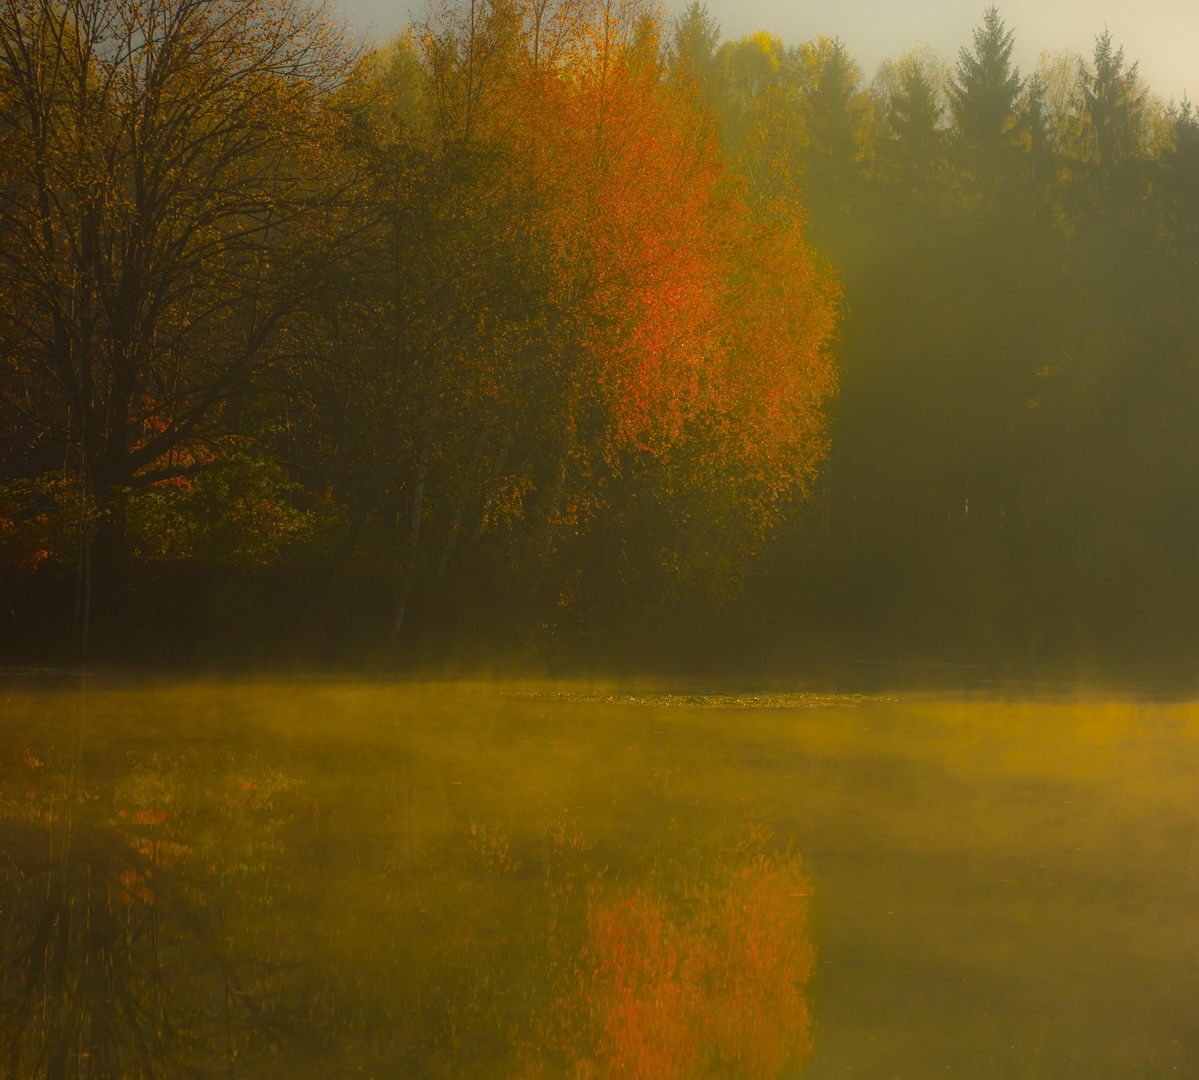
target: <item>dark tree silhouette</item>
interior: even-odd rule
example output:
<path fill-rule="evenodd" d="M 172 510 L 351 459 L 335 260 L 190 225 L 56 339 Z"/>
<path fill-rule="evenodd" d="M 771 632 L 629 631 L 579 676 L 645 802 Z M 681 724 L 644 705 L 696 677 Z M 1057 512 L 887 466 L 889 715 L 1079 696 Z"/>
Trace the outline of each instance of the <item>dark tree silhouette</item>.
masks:
<path fill-rule="evenodd" d="M 1110 171 L 1122 161 L 1137 154 L 1146 91 L 1139 87 L 1137 64 L 1125 67 L 1123 48 L 1114 48 L 1110 32 L 1106 30 L 1097 37 L 1093 55 L 1093 69 L 1080 60 L 1079 67 L 1083 113 L 1085 124 L 1082 133 L 1084 154 L 1095 162 L 1101 170 Z"/>
<path fill-rule="evenodd" d="M 316 118 L 349 69 L 340 33 L 314 10 L 249 0 L 156 0 L 129 7 L 100 0 L 4 0 L 0 10 L 0 135 L 6 181 L 0 188 L 0 343 L 10 363 L 6 418 L 44 446 L 43 469 L 71 461 L 100 511 L 99 530 L 109 557 L 120 558 L 124 537 L 124 492 L 194 470 L 202 460 L 195 448 L 237 428 L 238 412 L 230 406 L 249 386 L 280 326 L 308 292 L 337 238 L 315 228 L 330 210 L 326 175 Z"/>
<path fill-rule="evenodd" d="M 1008 144 L 1017 120 L 1017 104 L 1023 85 L 1018 69 L 1011 66 L 1014 32 L 1006 29 L 997 7 L 991 6 L 986 11 L 983 25 L 973 32 L 973 51 L 961 48 L 950 92 L 951 106 L 960 135 L 968 149 L 982 155 L 984 160 L 991 159 Z"/>

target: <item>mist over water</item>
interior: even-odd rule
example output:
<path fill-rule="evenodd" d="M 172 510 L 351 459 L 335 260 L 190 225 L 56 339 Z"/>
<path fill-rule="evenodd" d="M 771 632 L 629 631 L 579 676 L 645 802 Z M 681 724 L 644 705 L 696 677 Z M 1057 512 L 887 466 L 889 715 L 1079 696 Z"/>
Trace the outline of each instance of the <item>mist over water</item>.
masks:
<path fill-rule="evenodd" d="M 8 681 L 3 692 L 0 857 L 3 1049 L 15 1075 L 324 1075 L 347 1069 L 367 1075 L 578 1076 L 892 1075 L 1155 1077 L 1199 1068 L 1194 1035 L 1198 720 L 1194 706 L 1128 701 L 1004 701 L 687 693 L 539 684 L 412 686 L 260 683 L 28 688 Z"/>
<path fill-rule="evenodd" d="M 834 25 L 751 31 L 698 2 L 670 14 L 642 0 L 450 0 L 390 41 L 359 46 L 324 8 L 250 0 L 0 0 L 0 1071 L 14 1080 L 179 1077 L 456 1077 L 591 1080 L 812 1077 L 1126 1078 L 1199 1075 L 1199 878 L 1199 663 L 1199 120 L 1112 23 L 1030 51 L 1019 11 L 979 10 L 948 47 L 919 44 L 880 63 Z"/>

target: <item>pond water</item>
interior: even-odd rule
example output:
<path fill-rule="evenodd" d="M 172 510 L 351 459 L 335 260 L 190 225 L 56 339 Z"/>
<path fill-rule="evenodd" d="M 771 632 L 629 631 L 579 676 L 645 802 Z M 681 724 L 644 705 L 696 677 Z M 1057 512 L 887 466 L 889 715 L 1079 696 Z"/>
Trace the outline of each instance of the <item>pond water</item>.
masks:
<path fill-rule="evenodd" d="M 1172 703 L 857 698 L 808 695 L 688 696 L 527 684 L 339 684 L 35 685 L 10 679 L 0 687 L 0 1067 L 13 1077 L 139 1076 L 608 1077 L 1197 1077 L 1199 1068 L 1199 707 Z"/>

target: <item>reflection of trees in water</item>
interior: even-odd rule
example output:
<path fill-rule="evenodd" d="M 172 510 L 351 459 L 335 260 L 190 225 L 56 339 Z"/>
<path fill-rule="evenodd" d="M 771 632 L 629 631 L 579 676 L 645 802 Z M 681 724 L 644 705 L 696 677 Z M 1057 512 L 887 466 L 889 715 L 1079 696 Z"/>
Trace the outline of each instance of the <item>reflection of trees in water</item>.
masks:
<path fill-rule="evenodd" d="M 805 931 L 810 887 L 797 854 L 768 851 L 766 833 L 749 829 L 735 851 L 701 878 L 692 874 L 674 883 L 673 898 L 658 890 L 639 889 L 606 895 L 594 885 L 590 890 L 584 935 L 563 971 L 556 1005 L 543 1024 L 545 1040 L 580 1080 L 686 1080 L 705 1077 L 763 1079 L 797 1071 L 812 1048 L 806 984 L 812 972 L 814 953 Z"/>
<path fill-rule="evenodd" d="M 665 888 L 624 887 L 594 864 L 592 846 L 572 827 L 550 823 L 525 835 L 477 821 L 412 855 L 406 799 L 396 801 L 390 818 L 368 785 L 321 816 L 312 791 L 252 754 L 209 749 L 170 755 L 116 743 L 84 753 L 77 766 L 25 748 L 0 747 L 0 1024 L 0 1077 L 29 1078 L 328 1075 L 333 1072 L 383 1069 L 398 1075 L 638 1077 L 771 1076 L 802 1059 L 811 1045 L 805 987 L 813 956 L 804 931 L 807 885 L 797 858 L 768 853 L 761 843 L 716 862 L 676 869 Z"/>
<path fill-rule="evenodd" d="M 207 1056 L 200 1044 L 204 1016 L 213 1010 L 213 976 L 220 973 L 203 908 L 187 897 L 181 884 L 136 842 L 153 832 L 149 826 L 114 818 L 111 782 L 103 782 L 67 804 L 3 822 L 5 932 L 3 1038 L 10 1077 L 150 1076 L 172 1064 Z"/>
<path fill-rule="evenodd" d="M 12 1078 L 136 1077 L 203 1072 L 219 1066 L 226 1076 L 241 1044 L 273 1034 L 261 1014 L 261 985 L 246 985 L 246 966 L 231 947 L 230 918 L 270 843 L 276 822 L 254 822 L 256 791 L 270 775 L 243 780 L 244 767 L 203 786 L 187 783 L 186 769 L 155 759 L 138 763 L 124 747 L 114 746 L 82 756 L 77 770 L 42 761 L 26 748 L 4 773 L 0 845 L 0 1031 L 1 1068 Z"/>

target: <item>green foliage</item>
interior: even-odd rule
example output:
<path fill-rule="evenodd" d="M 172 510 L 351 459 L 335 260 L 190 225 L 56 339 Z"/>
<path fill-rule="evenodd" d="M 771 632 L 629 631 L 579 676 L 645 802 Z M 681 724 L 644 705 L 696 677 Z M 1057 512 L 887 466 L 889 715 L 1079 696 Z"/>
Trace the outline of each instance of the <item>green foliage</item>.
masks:
<path fill-rule="evenodd" d="M 129 493 L 127 507 L 130 545 L 135 556 L 150 561 L 191 561 L 204 565 L 262 565 L 274 563 L 340 525 L 341 511 L 334 502 L 310 495 L 287 476 L 279 462 L 264 454 L 242 450 L 223 456 L 192 478 L 166 480 Z"/>

